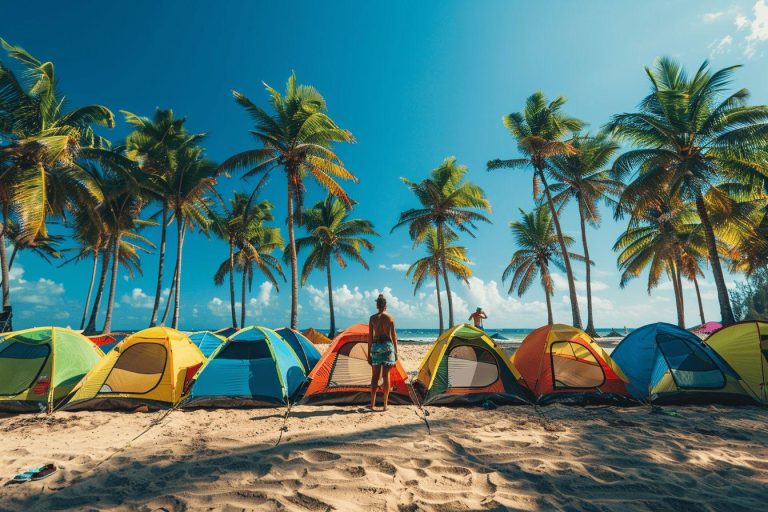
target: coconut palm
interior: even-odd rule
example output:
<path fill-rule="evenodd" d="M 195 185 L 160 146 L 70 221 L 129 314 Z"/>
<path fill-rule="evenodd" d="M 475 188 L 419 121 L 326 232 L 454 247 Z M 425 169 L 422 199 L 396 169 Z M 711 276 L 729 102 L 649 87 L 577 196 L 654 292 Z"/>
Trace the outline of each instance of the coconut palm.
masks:
<path fill-rule="evenodd" d="M 431 227 L 417 244 L 424 245 L 427 255 L 414 262 L 406 272 L 406 276 L 412 277 L 415 295 L 430 278 L 434 278 L 438 312 L 440 334 L 444 329 L 440 281 L 442 274 L 442 255 L 444 255 L 448 271 L 452 274 L 466 282 L 472 274 L 471 268 L 468 266 L 469 258 L 465 247 L 452 245 L 458 238 L 452 234 L 445 235 L 445 247 L 441 253 L 436 227 Z"/>
<path fill-rule="evenodd" d="M 211 223 L 210 215 L 211 207 L 210 197 L 215 195 L 216 178 L 221 172 L 220 168 L 212 161 L 203 156 L 204 149 L 195 145 L 188 145 L 176 151 L 175 157 L 177 161 L 174 171 L 167 179 L 173 192 L 168 198 L 168 206 L 172 214 L 171 220 L 175 220 L 177 238 L 176 259 L 171 289 L 162 320 L 164 324 L 172 299 L 174 304 L 172 320 L 172 328 L 178 328 L 181 298 L 181 271 L 184 240 L 186 231 L 190 228 L 197 228 L 206 233 Z"/>
<path fill-rule="evenodd" d="M 612 178 L 608 168 L 615 153 L 618 149 L 618 145 L 603 133 L 593 137 L 588 134 L 583 136 L 575 136 L 570 143 L 576 152 L 569 154 L 562 154 L 551 157 L 547 162 L 547 169 L 554 181 L 550 186 L 551 191 L 555 193 L 554 204 L 566 204 L 572 198 L 575 202 L 578 209 L 582 242 L 585 260 L 585 274 L 587 305 L 587 319 L 586 332 L 592 336 L 596 336 L 593 313 L 591 279 L 591 264 L 587 239 L 586 223 L 596 227 L 600 224 L 601 218 L 598 204 L 602 199 L 610 203 L 611 199 L 621 193 L 624 184 Z"/>
<path fill-rule="evenodd" d="M 114 116 L 110 110 L 100 105 L 92 105 L 64 111 L 65 99 L 59 92 L 52 62 L 41 62 L 21 48 L 12 46 L 0 38 L 0 43 L 10 57 L 19 63 L 24 70 L 24 77 L 20 80 L 9 67 L 0 62 L 0 125 L 5 143 L 0 146 L 0 208 L 3 226 L 0 230 L 0 263 L 2 283 L 3 307 L 10 306 L 8 270 L 9 264 L 5 248 L 6 234 L 5 225 L 10 221 L 12 211 L 18 224 L 21 239 L 30 240 L 47 235 L 45 222 L 48 216 L 60 216 L 77 204 L 101 201 L 98 190 L 78 162 L 79 157 L 101 157 L 99 150 L 109 144 L 92 130 L 94 125 L 114 127 Z"/>
<path fill-rule="evenodd" d="M 445 253 L 446 238 L 456 236 L 458 231 L 466 233 L 473 237 L 479 222 L 491 222 L 482 212 L 491 212 L 491 206 L 482 188 L 464 179 L 468 170 L 467 166 L 456 164 L 456 157 L 448 157 L 435 169 L 431 172 L 430 177 L 416 183 L 404 178 L 400 178 L 416 196 L 420 204 L 420 208 L 412 208 L 400 213 L 399 218 L 392 231 L 404 225 L 408 225 L 410 237 L 417 242 L 428 236 L 431 228 L 436 228 L 441 261 L 441 268 L 446 289 L 450 325 L 454 325 L 453 305 Z"/>
<path fill-rule="evenodd" d="M 621 155 L 613 165 L 618 177 L 632 177 L 622 197 L 622 201 L 632 203 L 639 197 L 653 193 L 664 186 L 670 195 L 695 204 L 705 235 L 709 261 L 717 290 L 722 322 L 728 324 L 734 321 L 719 254 L 715 227 L 704 196 L 710 195 L 712 203 L 720 202 L 736 189 L 742 194 L 756 193 L 767 173 L 763 149 L 768 141 L 768 106 L 748 106 L 749 92 L 745 89 L 725 94 L 734 72 L 739 66 L 732 66 L 712 72 L 705 60 L 693 77 L 689 77 L 679 64 L 668 58 L 660 58 L 654 68 L 645 68 L 651 83 L 651 93 L 641 101 L 637 112 L 614 115 L 608 126 L 618 137 L 638 147 Z"/>
<path fill-rule="evenodd" d="M 193 145 L 203 138 L 205 134 L 190 134 L 184 126 L 186 118 L 175 118 L 172 110 L 164 110 L 157 108 L 152 119 L 143 117 L 122 110 L 128 124 L 135 128 L 126 138 L 127 155 L 137 162 L 144 174 L 140 184 L 142 193 L 160 205 L 160 211 L 156 214 L 160 220 L 160 237 L 158 269 L 155 294 L 149 327 L 156 326 L 162 290 L 166 248 L 167 229 L 170 214 L 169 199 L 174 193 L 171 177 L 175 174 L 178 163 L 177 152 L 183 148 Z"/>
<path fill-rule="evenodd" d="M 230 208 L 224 216 L 213 216 L 212 230 L 216 235 L 227 240 L 230 247 L 229 258 L 220 264 L 214 276 L 214 282 L 218 285 L 223 283 L 225 276 L 229 276 L 231 309 L 233 317 L 233 322 L 236 327 L 234 272 L 239 270 L 242 274 L 241 297 L 241 326 L 245 326 L 246 310 L 246 290 L 250 290 L 255 269 L 259 270 L 266 279 L 279 291 L 279 283 L 275 274 L 286 280 L 280 262 L 272 253 L 283 248 L 284 242 L 279 228 L 265 225 L 274 220 L 272 213 L 272 203 L 265 200 L 251 205 L 251 198 L 244 194 L 236 193 L 230 204 Z"/>
<path fill-rule="evenodd" d="M 511 277 L 508 294 L 516 293 L 520 298 L 524 295 L 538 275 L 545 295 L 548 319 L 548 325 L 553 325 L 553 316 L 551 300 L 554 291 L 554 287 L 550 271 L 552 265 L 564 272 L 565 267 L 561 250 L 561 240 L 553 229 L 553 219 L 547 207 L 541 206 L 528 213 L 520 208 L 521 220 L 509 223 L 517 248 L 502 276 L 503 282 Z M 572 237 L 565 235 L 562 240 L 569 248 L 574 242 Z M 568 256 L 580 261 L 586 259 L 579 255 L 568 252 Z"/>
<path fill-rule="evenodd" d="M 654 198 L 646 198 L 637 204 L 625 232 L 621 234 L 614 245 L 614 251 L 620 251 L 618 262 L 619 268 L 623 270 L 619 287 L 624 288 L 627 283 L 648 269 L 647 289 L 649 294 L 659 284 L 662 274 L 666 273 L 672 284 L 675 298 L 679 327 L 685 327 L 683 295 L 682 291 L 683 263 L 686 254 L 696 257 L 700 256 L 703 238 L 695 207 L 676 198 L 664 197 L 663 191 Z"/>
<path fill-rule="evenodd" d="M 244 177 L 268 173 L 275 169 L 283 169 L 287 183 L 287 221 L 289 238 L 288 251 L 291 268 L 291 302 L 290 327 L 296 328 L 298 320 L 298 269 L 294 227 L 295 213 L 301 210 L 306 179 L 309 175 L 323 188 L 350 206 L 351 201 L 337 179 L 358 181 L 349 171 L 332 148 L 334 142 L 355 142 L 350 132 L 341 128 L 328 116 L 325 100 L 315 88 L 297 84 L 295 74 L 290 74 L 284 95 L 266 84 L 273 113 L 268 112 L 255 104 L 241 93 L 234 91 L 235 101 L 248 111 L 255 125 L 251 132 L 258 142 L 259 147 L 236 154 L 220 165 L 223 170 L 234 171 L 239 169 L 246 170 Z"/>
<path fill-rule="evenodd" d="M 698 278 L 704 276 L 702 269 L 702 260 L 705 258 L 698 258 L 687 251 L 682 257 L 680 271 L 683 277 L 694 284 L 701 324 L 706 323 L 702 299 L 699 285 Z"/>
<path fill-rule="evenodd" d="M 580 328 L 582 324 L 572 268 L 560 222 L 559 215 L 549 187 L 546 174 L 549 160 L 557 156 L 577 153 L 570 141 L 564 140 L 570 132 L 578 132 L 584 124 L 579 120 L 565 115 L 561 110 L 566 101 L 565 97 L 559 96 L 549 103 L 543 93 L 539 91 L 527 98 L 523 111 L 510 114 L 503 117 L 504 124 L 517 142 L 518 149 L 525 157 L 505 160 L 496 159 L 488 162 L 488 170 L 504 168 L 519 168 L 532 167 L 534 171 L 533 180 L 533 197 L 538 200 L 540 184 L 543 188 L 544 194 L 554 225 L 562 256 L 569 289 L 573 325 Z"/>
<path fill-rule="evenodd" d="M 20 251 L 27 251 L 37 255 L 48 263 L 52 263 L 52 260 L 61 258 L 61 253 L 58 248 L 59 244 L 66 238 L 63 236 L 50 234 L 44 235 L 39 235 L 33 239 L 29 239 L 22 236 L 19 230 L 18 224 L 10 220 L 6 229 L 7 238 L 12 242 L 13 248 L 8 262 L 9 270 L 12 270 L 15 259 Z"/>
<path fill-rule="evenodd" d="M 361 219 L 349 219 L 349 210 L 345 204 L 329 194 L 324 201 L 317 202 L 312 208 L 302 210 L 302 224 L 309 235 L 296 240 L 296 251 L 301 252 L 304 248 L 309 251 L 302 267 L 301 284 L 305 284 L 310 274 L 315 270 L 326 271 L 330 317 L 329 337 L 333 338 L 336 330 L 331 267 L 334 260 L 343 270 L 348 264 L 348 260 L 355 261 L 368 271 L 368 265 L 362 255 L 363 248 L 371 253 L 375 246 L 366 238 L 378 235 L 374 230 L 371 222 Z"/>

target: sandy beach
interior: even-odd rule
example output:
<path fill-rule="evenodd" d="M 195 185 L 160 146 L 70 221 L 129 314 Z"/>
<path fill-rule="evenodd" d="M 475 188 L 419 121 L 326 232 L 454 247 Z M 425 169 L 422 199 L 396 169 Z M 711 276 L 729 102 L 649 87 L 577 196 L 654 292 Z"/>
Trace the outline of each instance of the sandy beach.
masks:
<path fill-rule="evenodd" d="M 556 405 L 546 407 L 510 406 L 488 411 L 480 408 L 428 408 L 431 434 L 414 406 L 397 406 L 382 414 L 357 407 L 293 407 L 280 444 L 276 446 L 285 411 L 281 409 L 211 410 L 135 413 L 82 412 L 0 417 L 3 445 L 0 455 L 0 476 L 4 481 L 26 467 L 54 461 L 60 472 L 44 481 L 1 487 L 0 510 L 437 510 L 658 510 L 662 509 L 757 510 L 764 506 L 764 490 L 768 484 L 768 411 L 757 407 L 668 407 L 657 413 L 648 408 L 574 407 Z M 403 363 L 413 373 L 427 346 L 404 344 L 401 348 Z"/>

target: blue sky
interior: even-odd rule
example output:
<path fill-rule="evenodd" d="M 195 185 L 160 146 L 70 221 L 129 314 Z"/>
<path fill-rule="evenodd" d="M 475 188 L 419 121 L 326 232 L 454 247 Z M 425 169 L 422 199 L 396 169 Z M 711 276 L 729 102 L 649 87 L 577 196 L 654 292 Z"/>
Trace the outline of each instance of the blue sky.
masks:
<path fill-rule="evenodd" d="M 484 187 L 493 205 L 492 224 L 481 226 L 476 239 L 464 238 L 474 264 L 470 286 L 455 283 L 458 319 L 479 305 L 489 311 L 489 327 L 536 327 L 546 321 L 543 293 L 536 286 L 521 299 L 508 296 L 500 276 L 514 249 L 507 223 L 532 206 L 530 172 L 485 172 L 487 159 L 515 157 L 515 144 L 500 122 L 503 115 L 520 109 L 526 97 L 536 90 L 569 97 L 565 110 L 597 130 L 615 113 L 632 110 L 649 88 L 643 69 L 661 55 L 673 56 L 692 69 L 708 58 L 714 67 L 743 63 L 734 85 L 751 89 L 754 104 L 768 102 L 768 5 L 763 1 L 529 2 L 485 1 L 385 2 L 183 2 L 136 0 L 129 2 L 69 2 L 2 3 L 0 18 L 0 36 L 56 66 L 58 80 L 72 106 L 97 103 L 147 116 L 160 106 L 188 119 L 189 130 L 208 133 L 207 156 L 217 161 L 253 146 L 246 114 L 232 101 L 232 88 L 262 105 L 267 104 L 262 80 L 280 89 L 293 69 L 301 82 L 314 85 L 325 95 L 333 119 L 354 133 L 358 143 L 337 148 L 346 164 L 361 180 L 347 189 L 359 203 L 353 214 L 372 221 L 380 233 L 368 272 L 358 267 L 333 271 L 339 325 L 364 320 L 377 293 L 384 290 L 401 327 L 436 327 L 434 290 L 415 296 L 402 268 L 417 257 L 405 231 L 388 234 L 399 212 L 415 202 L 398 177 L 420 179 L 450 154 L 469 167 L 469 178 Z M 642 278 L 620 291 L 615 254 L 610 249 L 623 226 L 607 216 L 601 228 L 589 232 L 594 269 L 595 316 L 598 327 L 621 327 L 674 319 L 674 304 L 669 282 L 647 295 Z M 31 254 L 22 254 L 12 275 L 16 325 L 79 324 L 91 269 L 85 264 L 55 269 Z M 226 325 L 228 289 L 214 286 L 211 277 L 228 250 L 223 242 L 192 233 L 185 244 L 182 290 L 182 328 Z M 144 277 L 119 279 L 115 328 L 139 328 L 148 323 L 157 265 L 156 254 L 143 257 Z M 250 323 L 278 326 L 288 322 L 289 286 L 276 290 L 256 280 L 248 307 Z M 325 276 L 315 275 L 301 291 L 300 325 L 327 327 Z M 276 173 L 262 195 L 276 203 L 276 218 L 284 219 L 284 181 Z M 570 322 L 565 280 L 557 275 L 555 321 Z M 708 278 L 702 285 L 708 319 L 718 318 L 713 286 Z M 236 177 L 221 180 L 221 194 L 250 189 L 254 183 Z M 686 297 L 686 323 L 697 323 L 695 297 L 689 288 Z M 577 236 L 578 222 L 571 209 L 564 217 L 564 229 Z M 105 135 L 116 142 L 127 134 L 123 119 Z M 322 199 L 322 192 L 311 184 L 306 204 Z M 157 230 L 147 230 L 146 235 L 157 241 Z"/>

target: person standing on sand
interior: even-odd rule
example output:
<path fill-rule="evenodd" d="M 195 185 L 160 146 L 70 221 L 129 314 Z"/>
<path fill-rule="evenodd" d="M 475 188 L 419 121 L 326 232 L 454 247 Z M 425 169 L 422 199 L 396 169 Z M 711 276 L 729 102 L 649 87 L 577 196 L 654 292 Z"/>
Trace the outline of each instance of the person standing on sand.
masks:
<path fill-rule="evenodd" d="M 475 327 L 483 329 L 483 324 L 482 320 L 488 318 L 486 314 L 479 306 L 474 313 L 469 316 L 469 320 L 473 321 Z"/>
<path fill-rule="evenodd" d="M 382 377 L 383 383 L 383 411 L 387 410 L 390 388 L 390 370 L 396 365 L 397 357 L 397 338 L 394 319 L 386 310 L 386 300 L 383 294 L 379 294 L 376 300 L 376 305 L 378 312 L 370 317 L 369 322 L 368 353 L 368 361 L 372 368 L 371 393 L 371 410 L 375 409 L 379 378 Z"/>

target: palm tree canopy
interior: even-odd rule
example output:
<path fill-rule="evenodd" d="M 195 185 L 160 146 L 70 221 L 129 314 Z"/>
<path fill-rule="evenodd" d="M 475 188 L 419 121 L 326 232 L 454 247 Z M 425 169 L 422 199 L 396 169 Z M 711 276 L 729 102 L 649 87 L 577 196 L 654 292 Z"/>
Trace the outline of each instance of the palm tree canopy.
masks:
<path fill-rule="evenodd" d="M 546 293 L 551 295 L 553 291 L 553 283 L 547 270 L 550 264 L 565 272 L 562 254 L 557 236 L 553 228 L 553 219 L 548 209 L 544 207 L 539 207 L 530 212 L 519 210 L 522 217 L 520 221 L 512 221 L 509 226 L 514 238 L 517 248 L 502 276 L 502 282 L 511 277 L 508 293 L 517 292 L 518 296 L 522 296 L 526 292 L 537 275 L 541 274 L 541 281 Z M 563 239 L 568 248 L 575 242 L 572 237 L 564 234 Z M 585 259 L 577 254 L 569 253 L 572 258 L 583 261 Z"/>
<path fill-rule="evenodd" d="M 712 72 L 705 60 L 693 77 L 689 77 L 679 64 L 668 58 L 660 58 L 653 69 L 645 68 L 651 84 L 651 93 L 643 99 L 637 112 L 614 115 L 608 127 L 614 134 L 638 147 L 621 155 L 614 164 L 614 170 L 618 177 L 634 176 L 623 195 L 623 200 L 630 203 L 637 197 L 663 185 L 669 188 L 669 194 L 690 201 L 725 183 L 753 189 L 760 186 L 768 171 L 763 153 L 768 136 L 768 106 L 748 106 L 749 93 L 745 88 L 726 94 L 737 66 L 732 66 Z"/>
<path fill-rule="evenodd" d="M 456 164 L 456 157 L 448 157 L 435 169 L 431 172 L 430 177 L 418 182 L 413 182 L 405 178 L 400 178 L 416 196 L 421 206 L 401 212 L 399 219 L 392 230 L 407 224 L 411 238 L 417 241 L 428 234 L 431 226 L 442 226 L 444 236 L 456 234 L 457 230 L 474 236 L 473 230 L 477 228 L 477 222 L 491 222 L 482 212 L 491 212 L 491 206 L 482 188 L 464 179 L 468 171 L 467 166 Z"/>
<path fill-rule="evenodd" d="M 303 211 L 302 216 L 302 224 L 309 235 L 296 239 L 297 253 L 309 248 L 309 252 L 302 268 L 301 281 L 303 285 L 313 270 L 325 270 L 334 259 L 340 267 L 345 268 L 350 260 L 357 262 L 367 270 L 369 267 L 362 254 L 363 249 L 372 252 L 375 247 L 366 237 L 378 236 L 371 222 L 361 219 L 349 219 L 349 210 L 345 204 L 329 194 L 326 199 Z"/>
<path fill-rule="evenodd" d="M 442 272 L 440 250 L 437 229 L 432 226 L 422 238 L 421 243 L 426 249 L 427 255 L 414 262 L 406 272 L 406 276 L 411 276 L 414 287 L 414 295 L 429 280 L 435 279 Z M 445 262 L 448 271 L 465 282 L 472 276 L 472 271 L 468 264 L 470 260 L 465 247 L 452 245 L 457 239 L 456 235 L 445 236 L 444 244 Z"/>
<path fill-rule="evenodd" d="M 276 168 L 284 168 L 298 205 L 302 204 L 304 188 L 304 177 L 311 176 L 320 186 L 349 205 L 351 201 L 337 179 L 357 181 L 357 178 L 350 172 L 332 148 L 334 142 L 355 142 L 351 132 L 341 128 L 329 117 L 325 100 L 314 87 L 297 84 L 295 73 L 292 73 L 287 82 L 284 95 L 265 83 L 273 113 L 271 114 L 258 106 L 243 94 L 233 90 L 234 100 L 247 111 L 254 124 L 251 133 L 259 144 L 260 148 L 244 151 L 233 156 L 221 163 L 221 169 L 228 171 L 245 170 L 244 177 L 267 173 Z"/>

